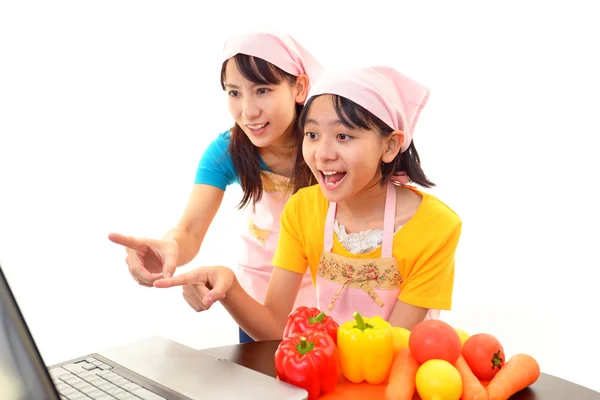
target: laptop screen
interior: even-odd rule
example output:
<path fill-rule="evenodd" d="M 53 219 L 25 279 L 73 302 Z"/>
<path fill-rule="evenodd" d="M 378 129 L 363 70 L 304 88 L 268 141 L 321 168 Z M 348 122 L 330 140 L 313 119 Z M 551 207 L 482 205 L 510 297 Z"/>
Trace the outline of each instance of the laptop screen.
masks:
<path fill-rule="evenodd" d="M 40 355 L 27 327 L 2 271 L 0 267 L 0 391 L 2 400 L 27 400 L 31 399 L 50 400 L 58 400 L 59 398 L 48 374 L 47 369 Z"/>

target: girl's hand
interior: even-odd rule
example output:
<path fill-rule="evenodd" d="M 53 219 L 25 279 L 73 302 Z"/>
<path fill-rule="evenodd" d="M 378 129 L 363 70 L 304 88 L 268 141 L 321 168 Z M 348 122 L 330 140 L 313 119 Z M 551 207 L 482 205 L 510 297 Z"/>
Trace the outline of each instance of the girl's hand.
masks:
<path fill-rule="evenodd" d="M 111 233 L 108 237 L 112 242 L 125 246 L 127 255 L 125 262 L 129 267 L 129 271 L 133 278 L 142 286 L 151 287 L 156 280 L 162 277 L 168 278 L 172 276 L 175 271 L 179 251 L 177 242 L 174 240 L 157 240 L 142 238 L 136 238 L 115 233 Z"/>
<path fill-rule="evenodd" d="M 159 279 L 154 282 L 154 287 L 159 288 L 169 288 L 175 286 L 183 286 L 183 296 L 187 303 L 197 312 L 208 310 L 214 302 L 224 299 L 227 293 L 231 288 L 235 278 L 235 274 L 231 269 L 224 267 L 217 266 L 215 267 L 201 267 L 177 276 L 170 278 Z"/>

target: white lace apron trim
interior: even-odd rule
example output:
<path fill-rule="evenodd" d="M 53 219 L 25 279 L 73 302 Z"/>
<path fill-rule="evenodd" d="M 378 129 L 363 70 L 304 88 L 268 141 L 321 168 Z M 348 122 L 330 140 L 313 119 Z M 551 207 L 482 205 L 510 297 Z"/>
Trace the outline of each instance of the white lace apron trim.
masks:
<path fill-rule="evenodd" d="M 340 224 L 335 219 L 334 224 L 334 230 L 339 241 L 346 250 L 354 254 L 362 254 L 371 252 L 382 245 L 383 237 L 383 230 L 372 230 L 370 229 L 355 233 L 347 233 L 344 226 Z"/>

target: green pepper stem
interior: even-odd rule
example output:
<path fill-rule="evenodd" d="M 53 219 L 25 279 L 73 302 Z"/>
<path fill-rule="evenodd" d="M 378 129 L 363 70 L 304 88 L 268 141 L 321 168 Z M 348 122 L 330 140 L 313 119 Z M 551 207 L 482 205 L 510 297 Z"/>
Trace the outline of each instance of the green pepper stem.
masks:
<path fill-rule="evenodd" d="M 359 312 L 355 312 L 354 311 L 353 316 L 356 322 L 357 328 L 364 331 L 366 328 L 366 326 L 364 320 L 362 316 Z"/>
<path fill-rule="evenodd" d="M 297 351 L 302 355 L 303 355 L 311 351 L 314 347 L 314 343 L 307 340 L 303 335 L 300 339 L 300 341 L 296 346 Z"/>
<path fill-rule="evenodd" d="M 309 319 L 309 323 L 312 324 L 317 323 L 321 323 L 325 316 L 326 316 L 325 312 L 321 311 L 316 317 L 310 317 Z"/>

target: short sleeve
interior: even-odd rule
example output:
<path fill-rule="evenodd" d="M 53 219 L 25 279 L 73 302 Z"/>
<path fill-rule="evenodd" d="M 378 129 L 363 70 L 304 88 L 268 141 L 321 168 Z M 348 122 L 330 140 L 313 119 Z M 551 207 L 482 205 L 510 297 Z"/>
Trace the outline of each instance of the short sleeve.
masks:
<path fill-rule="evenodd" d="M 207 184 L 225 190 L 227 186 L 237 182 L 237 177 L 228 148 L 230 140 L 229 131 L 221 134 L 210 143 L 201 158 L 196 173 L 194 183 L 199 184 Z"/>
<path fill-rule="evenodd" d="M 435 251 L 422 261 L 420 259 L 412 269 L 410 274 L 404 279 L 401 292 L 398 299 L 405 303 L 424 308 L 447 310 L 451 310 L 454 279 L 455 254 L 461 234 L 462 228 L 462 224 L 458 223 L 450 233 L 439 245 Z"/>
<path fill-rule="evenodd" d="M 272 260 L 272 264 L 277 267 L 302 274 L 306 273 L 308 265 L 308 261 L 302 233 L 302 227 L 300 223 L 301 211 L 298 202 L 298 193 L 295 193 L 287 202 L 282 213 L 281 218 L 280 230 L 277 247 L 274 256 Z"/>

